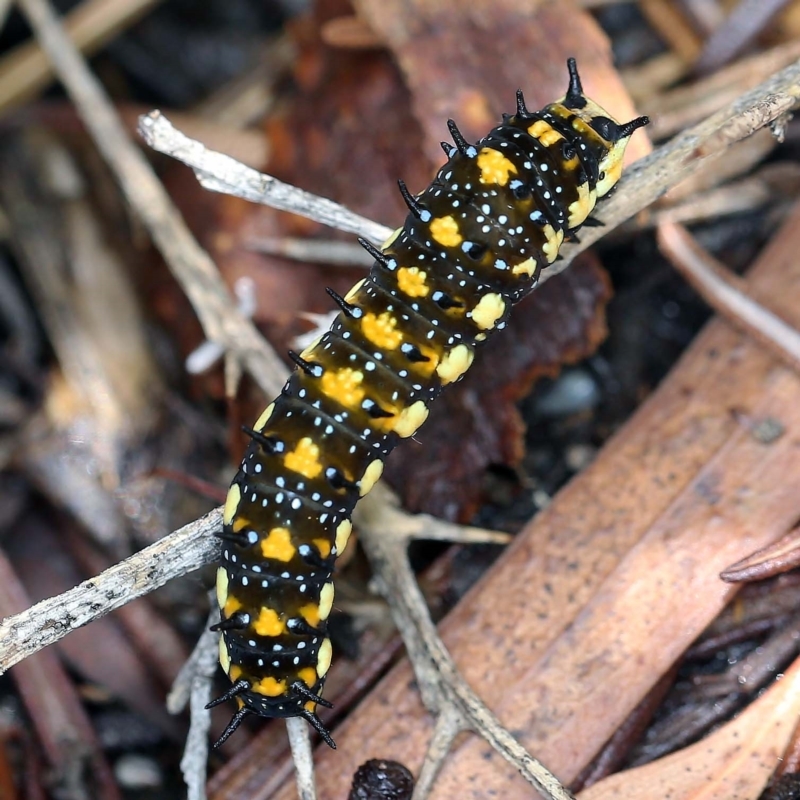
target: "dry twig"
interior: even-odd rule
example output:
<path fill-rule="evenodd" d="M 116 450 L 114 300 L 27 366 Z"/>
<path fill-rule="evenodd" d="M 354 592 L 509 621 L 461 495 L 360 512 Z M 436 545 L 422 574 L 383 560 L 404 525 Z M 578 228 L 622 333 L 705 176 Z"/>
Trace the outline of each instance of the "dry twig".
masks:
<path fill-rule="evenodd" d="M 208 756 L 208 739 L 210 720 L 206 707 L 211 699 L 211 690 L 213 678 L 217 671 L 218 659 L 217 635 L 206 629 L 201 637 L 192 655 L 177 678 L 166 703 L 171 713 L 180 713 L 188 699 L 190 706 L 190 726 L 180 766 L 187 788 L 187 800 L 205 800 L 205 792 Z M 212 602 L 207 628 L 218 621 L 219 617 L 217 606 Z"/>
<path fill-rule="evenodd" d="M 279 393 L 286 368 L 253 325 L 236 312 L 234 303 L 212 260 L 194 238 L 144 156 L 129 139 L 122 123 L 102 87 L 68 37 L 47 0 L 18 0 L 18 5 L 27 18 L 39 42 L 69 94 L 100 152 L 117 179 L 128 201 L 146 228 L 194 307 L 208 339 L 221 344 L 232 361 L 243 366 L 269 396 Z"/>
<path fill-rule="evenodd" d="M 378 486 L 360 504 L 359 524 L 360 540 L 370 560 L 377 582 L 388 601 L 415 672 L 423 702 L 438 719 L 413 796 L 414 800 L 426 798 L 456 736 L 464 730 L 472 730 L 481 736 L 505 758 L 519 770 L 522 775 L 542 796 L 551 800 L 569 800 L 573 797 L 542 764 L 529 755 L 461 677 L 434 627 L 408 560 L 407 547 L 414 536 L 403 531 L 403 520 L 393 525 L 391 503 L 390 498 L 382 497 L 383 487 Z"/>
<path fill-rule="evenodd" d="M 201 185 L 208 190 L 232 195 L 243 199 L 300 215 L 337 229 L 365 237 L 375 242 L 381 242 L 388 238 L 392 230 L 354 213 L 339 204 L 304 191 L 246 166 L 223 154 L 205 148 L 201 143 L 189 138 L 179 131 L 157 110 L 140 117 L 139 130 L 147 144 L 158 151 L 176 158 L 192 168 Z"/>
<path fill-rule="evenodd" d="M 775 356 L 795 369 L 800 369 L 800 333 L 752 299 L 746 292 L 746 282 L 732 274 L 726 274 L 725 268 L 708 253 L 704 251 L 684 228 L 672 222 L 664 222 L 659 226 L 658 237 L 660 247 L 676 268 L 713 308 L 733 324 L 743 329 L 768 348 Z"/>
<path fill-rule="evenodd" d="M 143 17 L 162 0 L 131 0 L 122 4 L 116 0 L 85 0 L 65 17 L 65 29 L 75 46 L 88 55 L 95 52 L 120 33 Z M 48 55 L 37 42 L 31 41 L 18 46 L 0 59 L 0 111 L 18 106 L 46 87 L 53 77 L 53 67 Z M 10 4 L 10 2 L 0 2 L 0 28 Z"/>
<path fill-rule="evenodd" d="M 68 633 L 163 585 L 168 581 L 199 568 L 218 556 L 218 545 L 212 534 L 221 529 L 222 509 L 218 508 L 105 571 L 95 578 L 87 580 L 65 593 L 42 601 L 23 612 L 0 621 L 0 673 L 27 657 L 62 638 Z"/>

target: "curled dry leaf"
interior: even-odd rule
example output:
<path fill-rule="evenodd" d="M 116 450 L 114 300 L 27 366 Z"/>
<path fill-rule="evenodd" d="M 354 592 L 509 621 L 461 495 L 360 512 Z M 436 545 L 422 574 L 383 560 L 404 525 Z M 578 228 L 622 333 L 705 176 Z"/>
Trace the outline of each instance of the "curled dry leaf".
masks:
<path fill-rule="evenodd" d="M 637 800 L 644 797 L 677 800 L 755 800 L 766 785 L 794 732 L 800 713 L 800 660 L 766 694 L 753 704 L 740 716 L 705 739 L 685 749 L 647 765 L 611 776 L 580 794 L 579 800 Z"/>
<path fill-rule="evenodd" d="M 800 566 L 800 526 L 797 526 L 778 541 L 762 549 L 726 568 L 720 575 L 721 579 L 730 582 L 761 580 L 790 570 Z"/>

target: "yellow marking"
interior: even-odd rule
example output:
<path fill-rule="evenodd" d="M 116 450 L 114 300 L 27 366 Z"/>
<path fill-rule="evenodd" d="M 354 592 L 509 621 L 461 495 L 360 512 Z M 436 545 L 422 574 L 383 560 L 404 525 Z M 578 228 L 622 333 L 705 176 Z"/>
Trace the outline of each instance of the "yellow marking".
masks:
<path fill-rule="evenodd" d="M 348 292 L 345 297 L 346 302 L 353 302 L 367 279 L 362 279 L 355 284 Z"/>
<path fill-rule="evenodd" d="M 538 138 L 539 136 L 552 128 L 548 123 L 543 120 L 537 120 L 529 127 L 527 132 L 534 138 Z"/>
<path fill-rule="evenodd" d="M 477 333 L 474 338 L 476 342 L 482 342 L 486 341 L 487 337 L 488 336 L 484 333 Z"/>
<path fill-rule="evenodd" d="M 427 274 L 416 267 L 403 267 L 398 270 L 397 275 L 398 288 L 406 295 L 410 297 L 424 297 L 428 295 L 430 290 L 426 284 Z"/>
<path fill-rule="evenodd" d="M 491 293 L 483 296 L 472 312 L 472 320 L 483 330 L 488 330 L 494 327 L 498 319 L 500 319 L 506 310 L 506 306 L 505 302 L 499 294 Z"/>
<path fill-rule="evenodd" d="M 556 143 L 564 138 L 561 134 L 554 130 L 552 130 L 539 137 L 539 140 L 543 145 L 548 147 Z"/>
<path fill-rule="evenodd" d="M 429 415 L 429 410 L 421 400 L 414 403 L 400 413 L 394 426 L 394 430 L 400 437 L 407 438 L 412 436 L 425 421 Z"/>
<path fill-rule="evenodd" d="M 629 139 L 624 139 L 614 145 L 611 149 L 606 157 L 600 162 L 600 171 L 605 173 L 604 178 L 598 182 L 596 187 L 597 197 L 604 197 L 620 179 L 622 172 L 622 163 L 625 147 Z"/>
<path fill-rule="evenodd" d="M 312 603 L 310 603 L 303 606 L 299 609 L 299 613 L 301 616 L 310 626 L 315 627 L 319 624 L 320 620 L 319 611 L 319 607 Z"/>
<path fill-rule="evenodd" d="M 245 703 L 243 699 L 238 696 L 234 698 L 237 706 L 237 709 L 240 709 L 244 707 Z"/>
<path fill-rule="evenodd" d="M 229 594 L 222 610 L 222 615 L 224 619 L 229 619 L 234 614 L 242 608 L 242 604 L 236 597 L 231 594 Z"/>
<path fill-rule="evenodd" d="M 325 331 L 317 336 L 300 354 L 300 357 L 308 361 L 314 361 L 315 351 L 327 331 Z"/>
<path fill-rule="evenodd" d="M 553 263 L 557 256 L 564 237 L 564 230 L 554 230 L 550 224 L 544 226 L 543 231 L 547 242 L 543 245 L 542 250 L 547 259 L 548 263 Z"/>
<path fill-rule="evenodd" d="M 284 464 L 289 470 L 299 473 L 310 480 L 319 476 L 323 468 L 319 460 L 319 447 L 308 437 L 304 437 L 297 444 L 294 450 L 286 454 L 284 460 Z"/>
<path fill-rule="evenodd" d="M 445 247 L 455 247 L 461 244 L 463 238 L 460 233 L 458 224 L 456 220 L 452 215 L 433 219 L 430 224 L 430 232 L 433 239 L 441 245 Z"/>
<path fill-rule="evenodd" d="M 384 466 L 382 460 L 376 459 L 368 465 L 359 483 L 359 495 L 362 497 L 369 493 L 382 474 Z"/>
<path fill-rule="evenodd" d="M 439 354 L 436 350 L 421 345 L 417 345 L 421 355 L 427 357 L 427 361 L 412 362 L 411 369 L 425 377 L 431 375 L 438 365 L 440 358 Z"/>
<path fill-rule="evenodd" d="M 254 428 L 257 431 L 262 431 L 274 410 L 275 404 L 271 403 L 262 413 L 256 422 Z"/>
<path fill-rule="evenodd" d="M 533 277 L 536 271 L 537 265 L 536 259 L 530 258 L 512 268 L 512 274 L 517 275 L 524 275 L 528 277 Z"/>
<path fill-rule="evenodd" d="M 445 354 L 436 371 L 443 385 L 453 382 L 466 372 L 472 364 L 474 357 L 474 351 L 461 343 Z"/>
<path fill-rule="evenodd" d="M 315 712 L 316 707 L 316 703 L 313 701 L 308 700 L 305 704 L 304 702 L 304 709 L 309 711 L 313 713 L 314 712 Z"/>
<path fill-rule="evenodd" d="M 570 228 L 574 228 L 582 224 L 589 215 L 594 207 L 596 200 L 596 191 L 590 190 L 588 180 L 577 187 L 578 197 L 568 208 L 569 215 L 567 223 Z"/>
<path fill-rule="evenodd" d="M 554 130 L 548 123 L 543 120 L 538 120 L 528 128 L 528 133 L 535 138 L 537 138 L 542 145 L 548 147 L 554 144 L 564 138 L 561 134 Z"/>
<path fill-rule="evenodd" d="M 321 678 L 325 676 L 330 667 L 332 656 L 332 648 L 330 639 L 325 638 L 320 646 L 318 653 L 318 657 L 316 669 L 317 675 Z"/>
<path fill-rule="evenodd" d="M 239 533 L 245 528 L 251 525 L 251 521 L 245 517 L 239 517 L 233 520 L 232 529 L 234 533 Z"/>
<path fill-rule="evenodd" d="M 344 520 L 338 525 L 336 530 L 335 545 L 337 554 L 341 555 L 348 543 L 352 530 L 352 523 L 348 520 Z"/>
<path fill-rule="evenodd" d="M 380 248 L 382 251 L 386 249 L 395 241 L 402 231 L 404 229 L 401 227 L 395 230 L 386 240 L 381 246 Z"/>
<path fill-rule="evenodd" d="M 486 184 L 496 184 L 504 187 L 508 182 L 510 174 L 517 174 L 517 169 L 513 163 L 499 151 L 491 148 L 483 148 L 477 158 L 477 165 L 481 171 L 480 178 L 481 183 Z"/>
<path fill-rule="evenodd" d="M 230 524 L 241 500 L 241 492 L 240 488 L 237 484 L 233 484 L 230 488 L 226 497 L 223 513 L 223 523 L 226 525 Z"/>
<path fill-rule="evenodd" d="M 267 607 L 262 607 L 260 611 L 257 619 L 253 624 L 253 629 L 258 636 L 273 637 L 279 636 L 287 631 L 284 623 L 275 610 Z"/>
<path fill-rule="evenodd" d="M 364 377 L 362 372 L 347 367 L 337 372 L 326 370 L 321 379 L 321 391 L 327 396 L 335 400 L 344 406 L 349 407 L 359 406 L 364 397 L 365 393 L 360 387 Z"/>
<path fill-rule="evenodd" d="M 219 661 L 223 671 L 227 674 L 231 668 L 230 655 L 225 640 L 224 635 L 221 635 L 219 641 Z"/>
<path fill-rule="evenodd" d="M 306 684 L 310 688 L 316 683 L 317 679 L 316 670 L 312 667 L 305 667 L 298 671 L 298 678 Z"/>
<path fill-rule="evenodd" d="M 237 665 L 231 665 L 228 676 L 232 682 L 236 682 L 242 675 L 243 671 L 241 667 Z"/>
<path fill-rule="evenodd" d="M 283 680 L 277 680 L 273 677 L 267 676 L 252 685 L 252 691 L 259 694 L 270 697 L 278 697 L 286 692 L 286 682 Z"/>
<path fill-rule="evenodd" d="M 329 582 L 322 587 L 320 594 L 320 599 L 318 611 L 319 619 L 325 621 L 331 613 L 334 597 L 334 587 L 333 583 Z"/>
<path fill-rule="evenodd" d="M 296 549 L 292 542 L 292 535 L 287 528 L 273 528 L 268 534 L 266 539 L 261 539 L 261 555 L 265 558 L 271 558 L 277 561 L 291 561 L 294 557 Z"/>
<path fill-rule="evenodd" d="M 317 538 L 312 540 L 312 542 L 317 549 L 321 558 L 326 559 L 330 554 L 331 548 L 331 544 L 327 539 L 321 538 Z"/>
<path fill-rule="evenodd" d="M 216 593 L 218 606 L 223 609 L 227 601 L 228 595 L 229 579 L 226 571 L 224 567 L 220 566 L 217 570 L 216 577 Z"/>
<path fill-rule="evenodd" d="M 396 349 L 403 341 L 403 334 L 396 330 L 397 321 L 391 312 L 385 311 L 378 316 L 372 313 L 365 314 L 362 321 L 362 331 L 365 337 L 379 348 L 390 350 Z"/>

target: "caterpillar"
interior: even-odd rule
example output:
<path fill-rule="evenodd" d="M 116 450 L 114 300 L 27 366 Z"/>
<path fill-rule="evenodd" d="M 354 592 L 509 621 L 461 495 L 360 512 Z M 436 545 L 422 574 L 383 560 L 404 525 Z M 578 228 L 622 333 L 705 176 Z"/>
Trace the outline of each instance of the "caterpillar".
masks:
<path fill-rule="evenodd" d="M 375 260 L 369 274 L 342 297 L 327 289 L 340 310 L 330 329 L 301 353 L 288 353 L 296 366 L 280 395 L 246 431 L 251 440 L 224 504 L 221 559 L 216 585 L 220 613 L 220 663 L 233 685 L 209 707 L 234 698 L 238 708 L 215 746 L 222 744 L 248 716 L 306 718 L 331 748 L 336 745 L 316 713 L 317 706 L 332 707 L 321 695 L 333 652 L 325 630 L 334 599 L 332 571 L 350 536 L 352 509 L 381 476 L 384 460 L 399 442 L 412 436 L 427 418 L 429 405 L 444 387 L 458 380 L 470 368 L 477 346 L 506 325 L 512 306 L 535 288 L 541 270 L 555 261 L 565 236 L 572 237 L 582 225 L 599 224 L 590 215 L 598 200 L 608 195 L 620 178 L 624 151 L 632 133 L 649 122 L 645 116 L 620 125 L 584 94 L 574 58 L 568 60 L 569 83 L 565 97 L 535 113 L 527 109 L 522 92 L 517 92 L 516 111 L 474 145 L 466 141 L 452 120 L 447 122 L 454 144 L 442 143 L 447 160 L 429 187 L 415 197 L 401 180 L 398 185 L 409 211 L 404 224 L 380 247 L 358 240 Z"/>

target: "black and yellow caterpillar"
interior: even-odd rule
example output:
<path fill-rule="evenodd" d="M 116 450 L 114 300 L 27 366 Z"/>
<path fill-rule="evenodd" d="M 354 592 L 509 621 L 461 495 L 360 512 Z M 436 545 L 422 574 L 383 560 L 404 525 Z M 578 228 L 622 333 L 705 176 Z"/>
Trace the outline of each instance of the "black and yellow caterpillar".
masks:
<path fill-rule="evenodd" d="M 448 159 L 430 186 L 415 198 L 401 181 L 399 186 L 410 212 L 403 224 L 380 249 L 361 241 L 375 260 L 368 277 L 356 284 L 344 298 L 328 290 L 341 310 L 329 330 L 301 354 L 289 353 L 297 366 L 281 393 L 247 432 L 252 439 L 225 501 L 221 565 L 217 573 L 217 593 L 221 614 L 220 663 L 234 685 L 212 705 L 234 698 L 239 707 L 217 744 L 226 740 L 248 713 L 264 717 L 304 717 L 332 747 L 336 746 L 315 712 L 317 705 L 331 705 L 320 697 L 331 660 L 331 643 L 325 632 L 334 597 L 332 567 L 350 538 L 352 509 L 381 476 L 384 460 L 400 441 L 413 435 L 426 420 L 429 406 L 444 386 L 458 380 L 470 368 L 477 346 L 506 325 L 511 307 L 535 287 L 541 269 L 554 262 L 565 237 L 591 221 L 590 212 L 620 179 L 624 150 L 632 133 L 649 122 L 645 116 L 620 125 L 584 95 L 574 59 L 568 60 L 569 86 L 564 99 L 531 113 L 518 91 L 516 112 L 474 145 L 466 142 L 452 121 L 447 122 L 455 144 L 441 144 Z"/>

